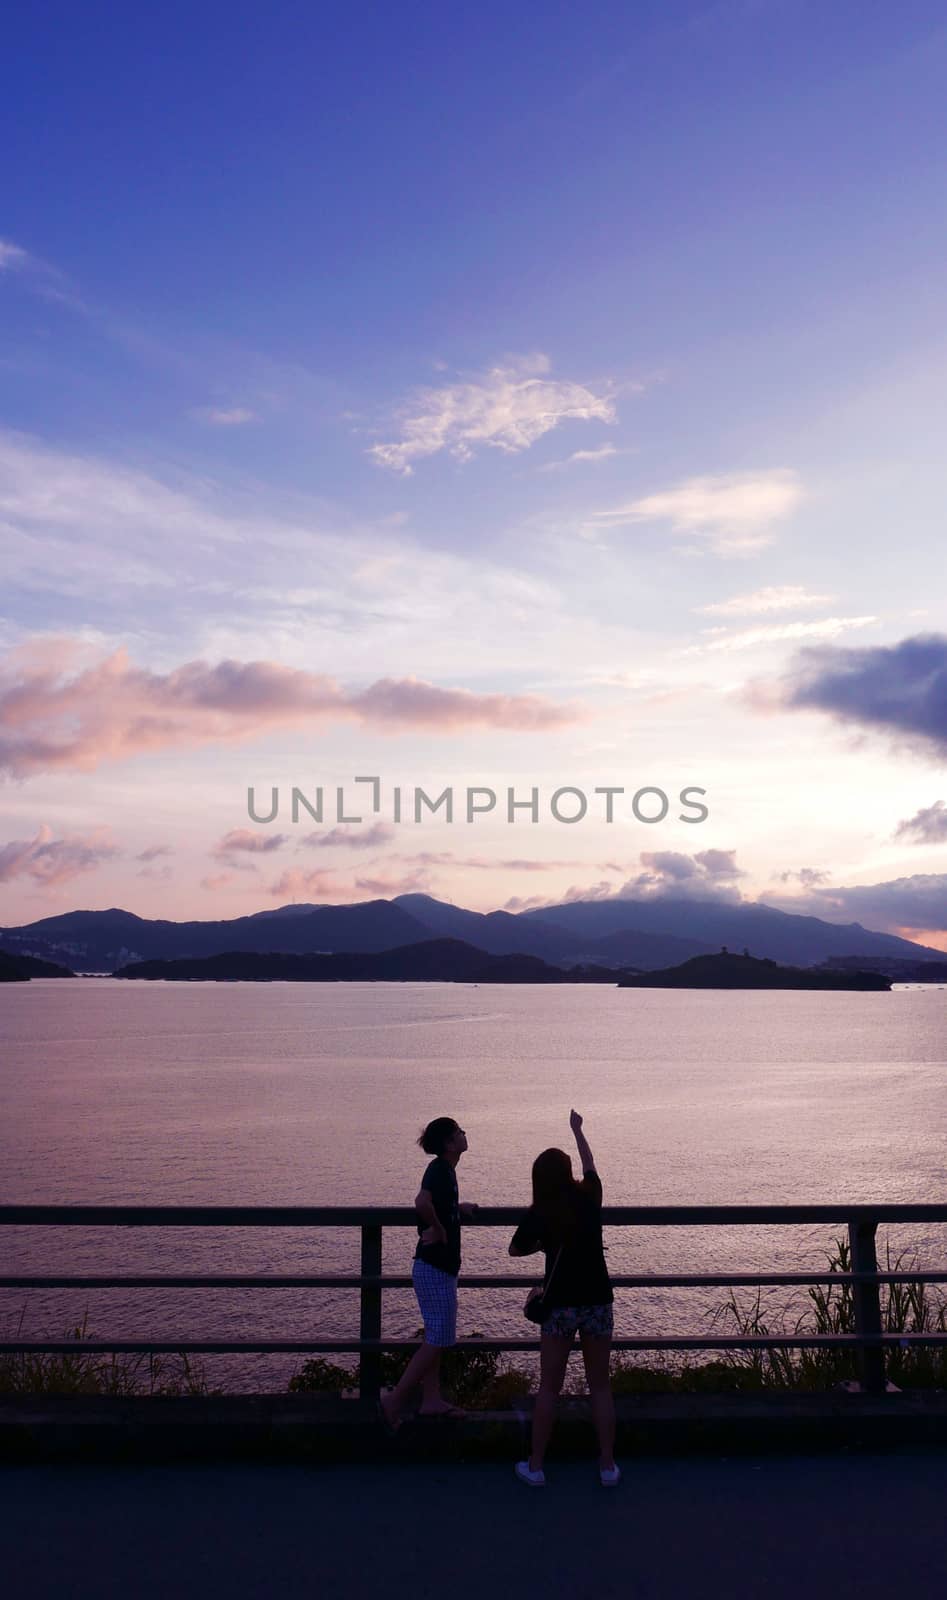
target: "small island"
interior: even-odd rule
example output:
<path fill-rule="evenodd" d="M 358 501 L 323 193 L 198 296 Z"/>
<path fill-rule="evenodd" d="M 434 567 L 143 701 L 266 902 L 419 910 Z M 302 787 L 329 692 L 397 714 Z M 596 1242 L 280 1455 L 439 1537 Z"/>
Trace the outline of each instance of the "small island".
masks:
<path fill-rule="evenodd" d="M 774 960 L 753 958 L 746 952 L 739 956 L 724 949 L 719 954 L 696 956 L 675 967 L 635 975 L 625 974 L 617 982 L 619 987 L 741 990 L 891 991 L 891 979 L 878 972 L 795 968 L 778 965 Z"/>

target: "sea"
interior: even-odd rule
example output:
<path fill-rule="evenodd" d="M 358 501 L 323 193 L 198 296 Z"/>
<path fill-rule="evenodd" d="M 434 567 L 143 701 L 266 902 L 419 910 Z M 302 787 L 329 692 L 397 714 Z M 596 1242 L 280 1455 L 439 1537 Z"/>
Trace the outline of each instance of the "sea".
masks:
<path fill-rule="evenodd" d="M 414 1142 L 424 1121 L 449 1114 L 465 1127 L 470 1145 L 457 1170 L 462 1200 L 526 1208 L 531 1160 L 548 1145 L 571 1150 L 569 1108 L 581 1111 L 608 1205 L 832 1204 L 947 1201 L 947 990 L 903 985 L 888 993 L 736 993 L 574 986 L 133 982 L 87 977 L 0 986 L 0 1204 L 411 1206 L 426 1159 Z M 358 1293 L 349 1289 L 0 1290 L 0 1337 L 61 1338 L 84 1326 L 88 1338 L 257 1339 L 357 1337 Z M 4 1274 L 236 1273 L 293 1274 L 358 1271 L 359 1233 L 348 1229 L 54 1229 L 0 1228 L 0 1269 Z M 613 1273 L 778 1272 L 824 1268 L 842 1227 L 623 1228 L 607 1230 L 608 1260 Z M 615 1332 L 684 1335 L 711 1331 L 725 1290 L 618 1290 Z M 304 1357 L 255 1354 L 201 1357 L 210 1384 L 245 1393 L 283 1390 Z M 527 1335 L 520 1290 L 461 1290 L 460 1333 L 510 1338 Z M 463 1271 L 487 1274 L 523 1270 L 524 1286 L 536 1279 L 536 1263 L 509 1261 L 507 1229 L 465 1228 Z M 947 1228 L 882 1228 L 879 1246 L 931 1270 L 947 1268 Z M 409 1338 L 419 1325 L 410 1289 L 384 1294 L 384 1333 Z M 384 1272 L 409 1273 L 415 1237 L 411 1230 L 387 1229 Z M 780 1289 L 763 1298 L 770 1327 L 792 1324 L 806 1300 Z"/>

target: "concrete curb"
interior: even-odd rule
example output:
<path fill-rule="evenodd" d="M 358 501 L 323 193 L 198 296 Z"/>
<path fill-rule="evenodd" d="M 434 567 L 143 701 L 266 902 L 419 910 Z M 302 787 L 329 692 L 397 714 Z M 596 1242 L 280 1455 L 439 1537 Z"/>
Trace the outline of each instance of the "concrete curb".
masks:
<path fill-rule="evenodd" d="M 462 1421 L 407 1420 L 394 1439 L 384 1433 L 372 1409 L 357 1401 L 321 1396 L 265 1395 L 190 1397 L 37 1396 L 0 1396 L 0 1459 L 6 1463 L 270 1460 L 322 1463 L 362 1461 L 511 1460 L 525 1453 L 529 1427 L 529 1402 L 521 1412 L 479 1412 Z M 824 1395 L 650 1395 L 621 1397 L 616 1401 L 619 1453 L 626 1455 L 697 1453 L 724 1455 L 789 1451 L 868 1450 L 947 1444 L 947 1394 L 940 1391 L 865 1395 L 833 1391 Z M 552 1454 L 562 1457 L 594 1455 L 594 1443 L 586 1400 L 563 1399 Z"/>

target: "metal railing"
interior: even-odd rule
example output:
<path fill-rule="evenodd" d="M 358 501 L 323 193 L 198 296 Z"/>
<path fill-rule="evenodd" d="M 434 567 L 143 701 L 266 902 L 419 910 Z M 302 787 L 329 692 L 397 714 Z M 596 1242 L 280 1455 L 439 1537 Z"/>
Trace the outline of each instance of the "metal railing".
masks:
<path fill-rule="evenodd" d="M 359 1354 L 361 1398 L 375 1401 L 381 1389 L 381 1353 L 414 1348 L 416 1340 L 382 1339 L 382 1292 L 412 1287 L 410 1275 L 382 1275 L 383 1228 L 415 1229 L 416 1217 L 412 1208 L 322 1207 L 62 1206 L 0 1205 L 0 1226 L 73 1227 L 339 1228 L 360 1229 L 360 1261 L 358 1274 L 256 1275 L 234 1274 L 0 1275 L 0 1289 L 205 1288 L 348 1288 L 359 1292 L 359 1337 L 346 1339 L 224 1341 L 82 1340 L 83 1352 L 118 1354 L 236 1354 L 240 1353 Z M 883 1333 L 880 1286 L 902 1282 L 945 1283 L 947 1271 L 884 1272 L 878 1269 L 875 1241 L 878 1224 L 947 1224 L 947 1205 L 841 1205 L 785 1206 L 656 1206 L 604 1207 L 602 1216 L 605 1227 L 844 1226 L 849 1233 L 851 1272 L 626 1274 L 611 1276 L 615 1289 L 851 1286 L 855 1328 L 852 1334 L 616 1336 L 613 1343 L 618 1350 L 852 1349 L 862 1389 L 874 1393 L 885 1391 L 885 1350 L 890 1347 L 947 1345 L 947 1333 Z M 534 1273 L 461 1276 L 460 1288 L 525 1290 L 536 1277 Z M 0 1354 L 75 1354 L 76 1341 L 0 1341 Z M 466 1227 L 512 1227 L 522 1218 L 522 1207 L 484 1207 Z M 539 1351 L 539 1338 L 460 1340 L 459 1347 L 511 1352 Z"/>

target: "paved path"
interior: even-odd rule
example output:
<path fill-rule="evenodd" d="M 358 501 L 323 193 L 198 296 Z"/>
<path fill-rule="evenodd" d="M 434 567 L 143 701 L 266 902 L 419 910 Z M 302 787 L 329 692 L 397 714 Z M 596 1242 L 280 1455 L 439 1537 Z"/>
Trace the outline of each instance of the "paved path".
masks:
<path fill-rule="evenodd" d="M 376 1597 L 386 1600 L 492 1600 L 493 1596 L 574 1600 L 830 1600 L 852 1594 L 862 1600 L 947 1593 L 947 1451 L 915 1451 L 880 1455 L 637 1460 L 626 1464 L 620 1491 L 602 1492 L 592 1465 L 571 1461 L 551 1465 L 546 1491 L 528 1491 L 504 1467 L 485 1464 L 315 1467 L 236 1465 L 93 1467 L 47 1466 L 0 1469 L 0 1521 L 3 1525 L 3 1590 L 6 1600 L 203 1600 Z"/>

